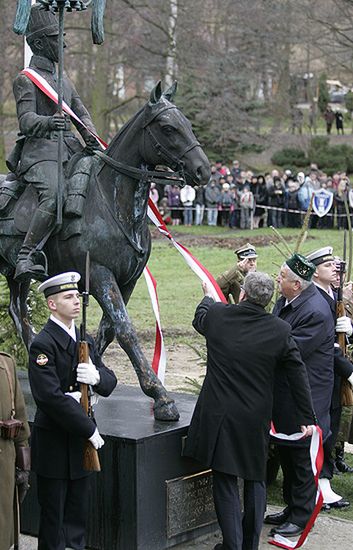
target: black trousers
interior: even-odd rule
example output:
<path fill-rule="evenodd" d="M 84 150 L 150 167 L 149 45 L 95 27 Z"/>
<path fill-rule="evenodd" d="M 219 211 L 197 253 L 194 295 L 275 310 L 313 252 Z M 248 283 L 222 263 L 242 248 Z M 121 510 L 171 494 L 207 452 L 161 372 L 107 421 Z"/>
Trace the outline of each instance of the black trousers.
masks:
<path fill-rule="evenodd" d="M 306 525 L 314 509 L 317 491 L 311 466 L 309 447 L 293 447 L 282 445 L 278 446 L 281 467 L 283 472 L 283 497 L 289 512 L 288 521 L 302 527 Z"/>
<path fill-rule="evenodd" d="M 37 475 L 38 494 L 38 498 L 41 509 L 40 514 L 40 523 L 38 541 L 38 550 L 64 550 L 68 547 L 77 550 L 83 550 L 85 547 L 85 534 L 88 510 L 88 497 L 90 480 L 90 476 L 84 477 L 76 480 L 54 479 L 44 477 Z"/>
<path fill-rule="evenodd" d="M 266 505 L 266 487 L 265 482 L 244 480 L 244 513 L 242 513 L 239 495 L 237 476 L 226 474 L 213 469 L 213 494 L 216 512 L 218 520 L 223 536 L 223 546 L 224 550 L 258 550 L 259 542 Z"/>

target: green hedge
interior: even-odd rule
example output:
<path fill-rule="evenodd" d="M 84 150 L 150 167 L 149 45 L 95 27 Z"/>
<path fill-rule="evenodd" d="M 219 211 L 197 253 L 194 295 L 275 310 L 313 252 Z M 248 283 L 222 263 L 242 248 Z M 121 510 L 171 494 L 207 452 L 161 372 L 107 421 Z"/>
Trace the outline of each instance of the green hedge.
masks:
<path fill-rule="evenodd" d="M 319 169 L 331 176 L 338 171 L 342 172 L 353 173 L 353 147 L 346 144 L 329 146 L 329 137 L 323 137 L 316 137 L 312 138 L 307 156 L 302 149 L 296 148 L 285 148 L 275 153 L 272 157 L 272 162 L 276 165 L 286 168 L 296 171 L 297 168 L 309 167 L 311 163 L 316 164 Z"/>
<path fill-rule="evenodd" d="M 303 167 L 308 165 L 308 160 L 303 150 L 298 148 L 284 148 L 273 155 L 271 159 L 274 164 L 287 167 L 289 165 L 297 167 Z"/>

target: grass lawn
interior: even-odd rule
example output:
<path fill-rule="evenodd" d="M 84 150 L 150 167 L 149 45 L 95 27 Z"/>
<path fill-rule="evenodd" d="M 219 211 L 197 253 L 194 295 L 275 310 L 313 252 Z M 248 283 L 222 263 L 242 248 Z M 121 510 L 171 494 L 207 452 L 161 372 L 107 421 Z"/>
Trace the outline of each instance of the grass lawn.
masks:
<path fill-rule="evenodd" d="M 343 509 L 340 511 L 332 509 L 328 512 L 321 512 L 339 518 L 353 521 L 353 474 L 342 474 L 333 477 L 332 486 L 336 493 L 343 496 L 351 502 L 351 506 Z M 267 490 L 267 503 L 284 507 L 284 503 L 282 499 L 282 474 L 281 470 L 274 484 L 270 485 Z M 351 466 L 353 466 L 353 455 L 346 453 L 345 456 L 345 461 Z"/>

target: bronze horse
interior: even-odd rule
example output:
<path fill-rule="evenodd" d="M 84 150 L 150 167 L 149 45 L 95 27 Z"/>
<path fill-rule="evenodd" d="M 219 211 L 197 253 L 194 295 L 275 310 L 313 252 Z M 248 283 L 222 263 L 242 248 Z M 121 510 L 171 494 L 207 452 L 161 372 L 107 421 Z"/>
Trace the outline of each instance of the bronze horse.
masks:
<path fill-rule="evenodd" d="M 150 255 L 151 239 L 147 223 L 147 208 L 152 170 L 158 165 L 164 165 L 183 174 L 187 183 L 192 185 L 206 183 L 209 177 L 209 162 L 194 135 L 189 120 L 170 102 L 176 89 L 175 85 L 163 94 L 160 83 L 151 92 L 150 99 L 115 136 L 104 155 L 93 159 L 93 167 L 87 192 L 87 196 L 79 232 L 63 240 L 62 231 L 50 238 L 44 248 L 48 261 L 49 277 L 59 272 L 74 270 L 84 274 L 86 251 L 90 253 L 91 264 L 90 275 L 90 291 L 103 310 L 96 341 L 101 355 L 115 337 L 129 357 L 138 377 L 140 385 L 145 394 L 153 398 L 155 418 L 159 420 L 177 420 L 179 416 L 176 406 L 151 368 L 141 348 L 134 328 L 127 313 L 126 305 Z M 27 299 L 30 283 L 17 283 L 13 278 L 17 254 L 24 236 L 11 231 L 4 235 L 1 225 L 14 223 L 11 217 L 6 220 L 0 219 L 0 271 L 6 276 L 10 290 L 10 302 L 9 311 L 17 330 L 28 348 L 33 338 L 33 331 L 27 320 Z"/>

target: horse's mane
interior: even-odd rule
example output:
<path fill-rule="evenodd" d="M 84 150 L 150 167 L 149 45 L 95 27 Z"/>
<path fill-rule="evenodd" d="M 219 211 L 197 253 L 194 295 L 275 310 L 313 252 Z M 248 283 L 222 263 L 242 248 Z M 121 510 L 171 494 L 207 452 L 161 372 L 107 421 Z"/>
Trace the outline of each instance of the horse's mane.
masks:
<path fill-rule="evenodd" d="M 114 137 L 108 146 L 105 152 L 108 156 L 112 156 L 114 157 L 115 150 L 122 136 L 134 123 L 141 114 L 145 108 L 147 106 L 145 105 L 139 109 L 120 129 Z"/>

